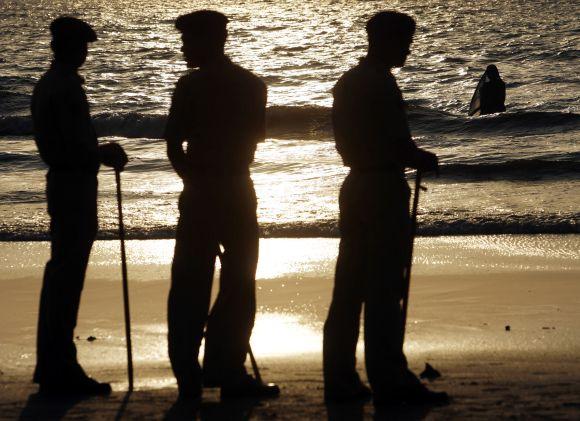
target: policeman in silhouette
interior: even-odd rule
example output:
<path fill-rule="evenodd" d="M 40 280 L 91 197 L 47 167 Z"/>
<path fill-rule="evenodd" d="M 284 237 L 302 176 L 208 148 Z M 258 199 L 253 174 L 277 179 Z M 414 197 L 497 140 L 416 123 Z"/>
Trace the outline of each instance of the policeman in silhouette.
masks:
<path fill-rule="evenodd" d="M 51 256 L 45 270 L 40 302 L 37 341 L 37 363 L 33 380 L 40 385 L 40 393 L 53 394 L 109 394 L 112 388 L 106 383 L 99 383 L 87 376 L 78 362 L 73 336 L 89 255 L 97 230 L 97 174 L 101 163 L 122 170 L 127 162 L 127 157 L 120 145 L 112 143 L 99 145 L 91 120 L 88 103 L 83 86 L 84 80 L 77 72 L 86 60 L 89 43 L 97 40 L 96 32 L 86 23 L 73 17 L 59 17 L 49 25 L 52 36 L 51 47 L 54 53 L 54 59 L 49 69 L 40 79 L 34 89 L 31 108 L 36 143 L 42 160 L 48 165 L 47 182 L 47 200 L 50 219 Z"/>
<path fill-rule="evenodd" d="M 208 387 L 221 387 L 221 397 L 255 396 L 276 396 L 279 392 L 278 386 L 262 384 L 248 374 L 244 365 L 256 312 L 255 279 L 259 243 L 255 193 L 249 170 L 258 143 L 265 139 L 265 109 L 267 92 L 264 83 L 250 72 L 233 63 L 224 53 L 228 19 L 219 12 L 204 10 L 181 16 L 176 20 L 176 27 L 182 34 L 182 51 L 188 67 L 195 69 L 178 80 L 173 96 L 165 134 L 168 156 L 174 169 L 183 180 L 184 188 L 179 201 L 180 216 L 177 227 L 175 252 L 172 268 L 172 282 L 168 300 L 169 356 L 178 383 L 180 399 L 197 399 L 201 394 L 202 383 Z M 219 293 L 210 313 L 209 308 L 215 261 L 218 256 L 221 260 Z M 198 360 L 199 349 L 206 325 L 203 377 Z"/>
<path fill-rule="evenodd" d="M 410 246 L 409 188 L 403 172 L 406 167 L 436 171 L 439 159 L 433 154 L 418 148 L 411 138 L 403 98 L 391 70 L 404 65 L 415 30 L 415 21 L 405 14 L 389 11 L 378 13 L 369 20 L 366 26 L 369 44 L 367 56 L 340 78 L 333 90 L 334 101 L 332 114 L 336 146 L 344 164 L 351 169 L 341 189 L 339 201 L 341 238 L 332 301 L 324 328 L 323 356 L 324 362 L 325 400 L 330 401 L 344 401 L 368 398 L 372 392 L 361 381 L 355 367 L 355 354 L 359 331 L 360 314 L 364 303 L 364 320 L 365 362 L 375 404 L 398 402 L 421 403 L 437 403 L 447 400 L 447 394 L 430 392 L 408 368 L 403 349 L 401 298 L 403 294 L 404 269 Z"/>

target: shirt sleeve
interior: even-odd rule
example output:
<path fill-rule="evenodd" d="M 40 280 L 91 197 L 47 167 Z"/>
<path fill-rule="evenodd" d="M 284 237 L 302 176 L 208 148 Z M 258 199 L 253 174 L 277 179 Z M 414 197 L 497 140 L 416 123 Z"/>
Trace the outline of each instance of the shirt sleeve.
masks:
<path fill-rule="evenodd" d="M 412 138 L 408 122 L 406 107 L 401 93 L 393 77 L 388 77 L 382 89 L 375 91 L 379 96 L 370 101 L 380 111 L 380 115 L 375 119 L 375 134 L 374 138 L 375 142 L 372 152 L 377 154 L 390 163 L 401 167 L 414 166 L 415 154 L 417 148 Z"/>
<path fill-rule="evenodd" d="M 255 116 L 254 129 L 255 137 L 257 142 L 263 142 L 266 137 L 266 115 L 267 93 L 267 89 L 265 84 L 260 81 L 258 91 L 254 103 L 255 108 L 251 114 Z"/>
<path fill-rule="evenodd" d="M 166 124 L 164 136 L 167 142 L 179 142 L 180 144 L 185 140 L 187 132 L 186 127 L 186 100 L 187 96 L 186 89 L 186 82 L 185 77 L 181 77 L 178 81 L 172 97 L 168 118 Z"/>
<path fill-rule="evenodd" d="M 88 102 L 81 84 L 66 83 L 57 90 L 52 97 L 50 102 L 58 134 L 55 139 L 59 144 L 55 150 L 59 150 L 54 156 L 55 162 L 53 163 L 55 167 L 70 168 L 92 171 L 98 170 L 99 164 L 98 143 L 89 112 Z"/>
<path fill-rule="evenodd" d="M 186 88 L 187 82 L 184 75 L 178 81 L 172 97 L 171 105 L 165 129 L 164 137 L 167 144 L 167 151 L 168 157 L 174 169 L 181 178 L 187 177 L 188 167 L 187 160 L 183 148 L 183 142 L 188 138 L 188 125 L 187 92 Z"/>
<path fill-rule="evenodd" d="M 339 81 L 333 89 L 332 125 L 336 144 L 336 148 L 347 166 L 359 164 L 365 159 L 361 152 L 363 142 L 366 141 L 364 132 L 365 124 L 365 113 L 362 107 L 364 100 L 361 100 L 361 94 L 355 89 L 349 89 L 349 86 Z"/>

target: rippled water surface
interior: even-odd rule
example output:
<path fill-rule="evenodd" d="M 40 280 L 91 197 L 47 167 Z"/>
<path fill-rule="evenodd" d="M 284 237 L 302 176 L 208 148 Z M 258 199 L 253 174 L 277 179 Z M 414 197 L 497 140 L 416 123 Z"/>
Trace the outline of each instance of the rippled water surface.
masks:
<path fill-rule="evenodd" d="M 328 116 L 332 101 L 331 88 L 342 73 L 355 64 L 365 51 L 364 21 L 378 10 L 390 8 L 407 12 L 417 19 L 418 29 L 407 65 L 395 73 L 408 102 L 412 129 L 418 144 L 439 153 L 443 164 L 441 179 L 428 179 L 429 192 L 421 200 L 420 231 L 425 234 L 533 232 L 578 232 L 580 164 L 578 104 L 580 32 L 577 25 L 580 15 L 577 1 L 506 1 L 474 2 L 452 1 L 364 1 L 195 2 L 195 7 L 220 9 L 230 17 L 227 51 L 234 61 L 260 75 L 269 86 L 268 140 L 259 146 L 252 172 L 259 198 L 259 214 L 264 236 L 336 236 L 337 192 L 346 172 L 335 151 Z M 50 62 L 48 23 L 63 13 L 79 16 L 92 24 L 99 36 L 82 71 L 100 137 L 118 140 L 130 153 L 131 161 L 123 178 L 129 235 L 140 238 L 171 237 L 176 217 L 176 200 L 182 184 L 169 167 L 160 138 L 174 83 L 186 70 L 181 57 L 179 35 L 172 26 L 176 16 L 193 10 L 190 1 L 0 1 L 0 157 L 2 177 L 0 188 L 0 238 L 42 238 L 46 229 L 43 179 L 45 170 L 38 159 L 33 142 L 28 109 L 32 87 Z M 489 63 L 496 63 L 507 85 L 507 114 L 468 119 L 467 105 L 479 77 Z M 100 175 L 102 233 L 109 236 L 115 228 L 114 179 L 107 170 Z"/>

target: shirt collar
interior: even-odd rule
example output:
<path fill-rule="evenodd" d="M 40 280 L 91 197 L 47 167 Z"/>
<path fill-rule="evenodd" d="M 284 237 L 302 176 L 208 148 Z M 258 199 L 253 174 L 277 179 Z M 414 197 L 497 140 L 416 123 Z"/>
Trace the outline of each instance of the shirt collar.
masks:
<path fill-rule="evenodd" d="M 217 58 L 210 63 L 200 68 L 200 70 L 212 72 L 218 69 L 220 69 L 231 64 L 232 63 L 228 56 L 224 55 L 218 58 Z"/>
<path fill-rule="evenodd" d="M 372 60 L 365 56 L 359 59 L 359 65 L 362 66 L 367 67 L 383 75 L 392 76 L 391 70 L 386 66 L 378 63 Z"/>
<path fill-rule="evenodd" d="M 78 74 L 78 69 L 71 65 L 54 60 L 51 64 L 50 69 L 60 74 L 74 77 L 80 84 L 84 84 L 85 80 L 83 77 Z"/>

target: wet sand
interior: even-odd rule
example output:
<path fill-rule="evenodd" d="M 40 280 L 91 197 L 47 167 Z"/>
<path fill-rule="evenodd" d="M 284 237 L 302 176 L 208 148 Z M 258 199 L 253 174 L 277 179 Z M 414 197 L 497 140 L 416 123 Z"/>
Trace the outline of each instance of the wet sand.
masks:
<path fill-rule="evenodd" d="M 118 243 L 111 241 L 96 242 L 88 274 L 76 334 L 80 362 L 94 378 L 113 382 L 114 394 L 108 398 L 95 398 L 73 403 L 43 402 L 34 395 L 36 388 L 30 381 L 34 360 L 35 323 L 41 276 L 48 252 L 48 243 L 0 243 L 0 338 L 0 418 L 58 417 L 64 410 L 69 418 L 150 418 L 177 417 L 209 419 L 311 419 L 323 417 L 334 419 L 388 418 L 478 418 L 521 417 L 578 418 L 580 414 L 580 236 L 491 236 L 420 238 L 417 242 L 406 349 L 411 367 L 419 373 L 427 361 L 442 373 L 442 377 L 430 383 L 435 390 L 446 390 L 454 397 L 451 405 L 440 408 L 390 408 L 376 412 L 372 404 L 326 407 L 322 402 L 321 331 L 331 294 L 333 272 L 338 242 L 334 239 L 262 239 L 260 266 L 258 272 L 258 315 L 251 343 L 265 379 L 281 384 L 281 398 L 260 403 L 244 401 L 220 403 L 217 389 L 206 389 L 201 407 L 172 407 L 178 392 L 167 361 L 165 310 L 173 242 L 169 240 L 129 241 L 128 250 L 136 384 L 136 391 L 124 402 L 127 390 Z M 359 343 L 359 366 L 364 374 L 363 345 Z"/>

